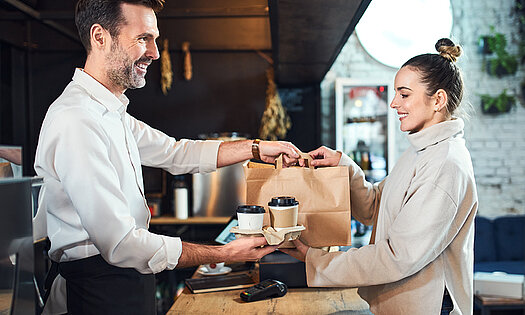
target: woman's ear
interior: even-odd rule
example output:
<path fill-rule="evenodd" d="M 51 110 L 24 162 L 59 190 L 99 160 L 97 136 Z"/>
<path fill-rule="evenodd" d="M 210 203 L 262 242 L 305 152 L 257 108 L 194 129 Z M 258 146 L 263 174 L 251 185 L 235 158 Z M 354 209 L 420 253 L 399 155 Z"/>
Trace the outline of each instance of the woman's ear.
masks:
<path fill-rule="evenodd" d="M 434 108 L 436 112 L 439 111 L 440 111 L 445 108 L 448 102 L 448 96 L 445 90 L 441 89 L 438 89 L 434 95 L 435 97 L 435 101 Z"/>

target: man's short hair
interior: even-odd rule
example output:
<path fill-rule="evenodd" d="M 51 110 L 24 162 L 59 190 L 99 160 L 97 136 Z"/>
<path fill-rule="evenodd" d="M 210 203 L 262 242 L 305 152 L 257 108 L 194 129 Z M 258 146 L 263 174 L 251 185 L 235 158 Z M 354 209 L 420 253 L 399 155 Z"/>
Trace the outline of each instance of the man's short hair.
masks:
<path fill-rule="evenodd" d="M 99 24 L 110 33 L 113 38 L 119 35 L 121 25 L 125 22 L 122 14 L 121 5 L 124 3 L 142 5 L 150 8 L 157 12 L 159 12 L 163 8 L 165 0 L 79 0 L 76 6 L 75 17 L 75 21 L 79 34 L 80 39 L 88 54 L 91 51 L 90 32 L 92 25 Z"/>

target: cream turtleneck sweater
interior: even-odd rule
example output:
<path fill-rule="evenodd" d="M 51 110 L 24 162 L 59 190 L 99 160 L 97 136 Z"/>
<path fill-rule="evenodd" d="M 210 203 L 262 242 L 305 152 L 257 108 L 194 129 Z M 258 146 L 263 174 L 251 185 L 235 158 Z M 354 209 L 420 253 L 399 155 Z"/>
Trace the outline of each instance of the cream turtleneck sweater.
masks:
<path fill-rule="evenodd" d="M 365 181 L 363 171 L 347 156 L 343 154 L 339 165 L 347 165 L 349 169 L 352 213 L 355 218 L 368 225 L 372 225 L 377 216 L 375 243 L 358 249 L 354 248 L 346 252 L 327 253 L 318 249 L 309 249 L 306 258 L 307 283 L 312 287 L 360 287 L 359 294 L 369 303 L 371 311 L 375 314 L 438 314 L 441 308 L 444 290 L 448 289 L 454 304 L 454 309 L 451 314 L 471 314 L 473 301 L 473 264 L 474 218 L 477 211 L 478 201 L 471 159 L 463 137 L 464 120 L 452 119 L 432 126 L 407 136 L 411 145 L 400 158 L 389 176 L 380 183 L 373 185 Z"/>

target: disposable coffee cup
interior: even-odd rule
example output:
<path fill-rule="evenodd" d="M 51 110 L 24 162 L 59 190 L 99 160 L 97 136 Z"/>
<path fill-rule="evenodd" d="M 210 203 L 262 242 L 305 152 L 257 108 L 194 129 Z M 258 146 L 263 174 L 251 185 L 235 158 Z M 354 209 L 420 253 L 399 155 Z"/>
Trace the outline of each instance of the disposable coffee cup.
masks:
<path fill-rule="evenodd" d="M 237 207 L 237 216 L 239 225 L 239 229 L 244 230 L 261 230 L 263 226 L 263 220 L 265 211 L 264 207 L 255 205 L 242 205 Z"/>
<path fill-rule="evenodd" d="M 298 208 L 299 202 L 293 197 L 285 196 L 273 197 L 268 204 L 269 208 L 271 225 L 274 229 L 278 231 L 284 228 L 293 227 L 297 226 L 298 214 Z"/>

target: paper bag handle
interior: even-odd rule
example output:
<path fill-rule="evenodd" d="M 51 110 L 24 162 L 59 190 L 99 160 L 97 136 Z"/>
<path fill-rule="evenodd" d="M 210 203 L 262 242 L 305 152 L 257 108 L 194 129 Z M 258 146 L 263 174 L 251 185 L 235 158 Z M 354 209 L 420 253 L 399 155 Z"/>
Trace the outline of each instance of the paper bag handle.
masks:
<path fill-rule="evenodd" d="M 300 155 L 300 159 L 303 159 L 305 162 L 305 166 L 312 169 L 314 168 L 311 163 L 313 159 L 312 158 L 309 154 L 300 152 L 299 155 Z M 281 154 L 276 160 L 276 169 L 282 169 L 283 167 L 283 155 Z"/>

